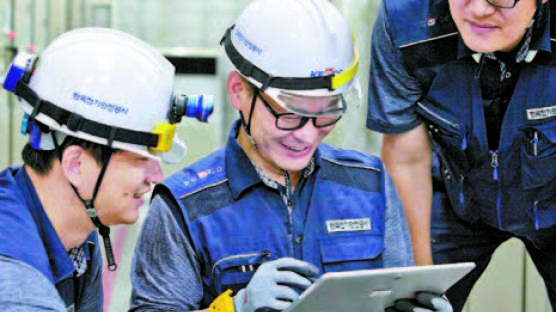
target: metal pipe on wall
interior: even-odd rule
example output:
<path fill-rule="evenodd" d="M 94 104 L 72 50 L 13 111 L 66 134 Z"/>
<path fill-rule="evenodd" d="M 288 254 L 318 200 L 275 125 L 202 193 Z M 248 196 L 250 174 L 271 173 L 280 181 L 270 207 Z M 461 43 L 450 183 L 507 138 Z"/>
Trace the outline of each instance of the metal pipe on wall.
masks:
<path fill-rule="evenodd" d="M 73 1 L 71 0 L 66 0 L 66 28 L 68 28 L 72 26 L 73 24 L 72 20 L 73 12 Z"/>

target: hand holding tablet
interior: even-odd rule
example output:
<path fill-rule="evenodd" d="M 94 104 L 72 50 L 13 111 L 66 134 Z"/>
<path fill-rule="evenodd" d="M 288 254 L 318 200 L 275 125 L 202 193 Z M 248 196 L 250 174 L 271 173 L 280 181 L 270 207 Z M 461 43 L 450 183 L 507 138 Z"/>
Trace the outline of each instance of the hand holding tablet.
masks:
<path fill-rule="evenodd" d="M 263 263 L 257 270 L 245 289 L 240 290 L 234 298 L 234 305 L 237 312 L 243 312 L 282 311 L 299 298 L 300 294 L 308 288 L 312 283 L 311 279 L 318 274 L 318 269 L 311 264 L 303 261 L 291 258 L 280 258 L 280 259 Z"/>
<path fill-rule="evenodd" d="M 401 299 L 396 301 L 393 307 L 386 308 L 385 312 L 413 312 L 417 311 L 422 312 L 432 311 L 441 312 L 452 312 L 453 310 L 451 305 L 446 298 L 443 297 L 438 294 L 427 292 L 420 292 L 416 294 L 415 299 Z"/>
<path fill-rule="evenodd" d="M 436 310 L 444 312 L 451 312 L 451 306 L 438 300 L 443 300 L 435 294 L 442 294 L 452 285 L 468 273 L 475 267 L 475 263 L 460 263 L 454 264 L 368 270 L 345 272 L 326 273 L 302 294 L 300 298 L 288 307 L 284 312 L 335 312 L 339 311 L 348 312 L 354 311 L 381 312 L 393 307 L 393 311 L 410 311 L 417 306 L 428 307 L 432 311 Z"/>

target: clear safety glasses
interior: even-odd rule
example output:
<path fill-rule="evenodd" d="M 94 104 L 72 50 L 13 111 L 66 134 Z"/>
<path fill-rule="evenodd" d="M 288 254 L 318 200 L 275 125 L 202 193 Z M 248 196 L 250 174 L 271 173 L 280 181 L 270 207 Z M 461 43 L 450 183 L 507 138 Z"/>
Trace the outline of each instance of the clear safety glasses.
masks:
<path fill-rule="evenodd" d="M 255 93 L 261 100 L 270 113 L 275 117 L 275 124 L 278 129 L 286 131 L 293 131 L 302 128 L 310 119 L 316 128 L 322 128 L 334 125 L 342 118 L 346 108 L 345 103 L 339 107 L 335 104 L 328 110 L 326 112 L 322 111 L 314 116 L 309 116 L 292 113 L 277 113 L 263 97 L 260 92 Z"/>

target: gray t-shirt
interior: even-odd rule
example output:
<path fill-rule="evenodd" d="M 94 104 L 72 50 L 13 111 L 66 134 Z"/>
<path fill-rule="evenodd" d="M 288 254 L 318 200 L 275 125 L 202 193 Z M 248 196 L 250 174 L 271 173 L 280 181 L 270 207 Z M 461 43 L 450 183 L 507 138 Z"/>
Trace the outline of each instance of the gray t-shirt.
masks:
<path fill-rule="evenodd" d="M 38 270 L 24 262 L 0 255 L 0 311 L 28 311 L 32 312 L 37 311 L 68 311 L 55 286 Z M 102 280 L 101 282 L 102 261 L 97 258 L 94 262 L 93 270 L 87 273 L 86 282 L 79 297 L 79 302 L 74 306 L 75 312 L 98 312 L 102 311 L 103 305 Z M 100 250 L 95 253 L 96 257 L 101 258 Z"/>
<path fill-rule="evenodd" d="M 7 312 L 37 312 L 56 311 L 65 312 L 66 308 L 56 289 L 52 283 L 40 272 L 26 263 L 6 257 L 0 255 L 0 311 Z"/>
<path fill-rule="evenodd" d="M 393 134 L 406 132 L 416 127 L 422 123 L 415 110 L 416 102 L 423 96 L 423 87 L 416 78 L 406 71 L 404 67 L 400 50 L 394 45 L 389 32 L 388 18 L 384 2 L 382 0 L 373 29 L 371 41 L 371 54 L 368 99 L 368 106 L 366 126 L 371 130 L 383 133 Z"/>
<path fill-rule="evenodd" d="M 200 302 L 203 296 L 203 286 L 200 269 L 200 264 L 196 259 L 194 250 L 180 228 L 166 202 L 158 195 L 153 200 L 139 237 L 132 263 L 131 278 L 133 288 L 130 306 L 130 311 L 181 311 L 198 310 Z M 391 178 L 387 175 L 386 183 L 387 205 L 385 221 L 385 249 L 383 255 L 384 267 L 393 267 L 413 265 L 412 251 L 405 217 L 401 203 L 393 186 Z"/>

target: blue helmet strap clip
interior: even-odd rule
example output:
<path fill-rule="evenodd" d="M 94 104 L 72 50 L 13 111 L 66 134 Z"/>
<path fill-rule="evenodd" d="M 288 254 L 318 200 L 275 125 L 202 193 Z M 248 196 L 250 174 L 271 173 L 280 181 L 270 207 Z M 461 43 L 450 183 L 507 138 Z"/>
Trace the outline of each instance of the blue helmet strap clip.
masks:
<path fill-rule="evenodd" d="M 28 83 L 32 75 L 33 75 L 38 58 L 36 55 L 30 54 L 22 51 L 17 53 L 13 60 L 8 68 L 6 75 L 2 84 L 3 88 L 15 94 L 15 88 L 18 82 L 21 81 Z"/>
<path fill-rule="evenodd" d="M 24 116 L 25 125 L 25 129 L 25 134 L 29 134 L 29 142 L 32 147 L 36 150 L 41 150 L 41 140 L 43 131 L 41 131 L 41 123 L 36 120 L 37 115 L 43 102 L 41 98 L 37 98 L 31 114 L 27 116 Z M 27 119 L 25 122 L 25 118 Z M 49 127 L 44 127 L 47 128 Z M 45 131 L 46 132 L 49 130 Z"/>

